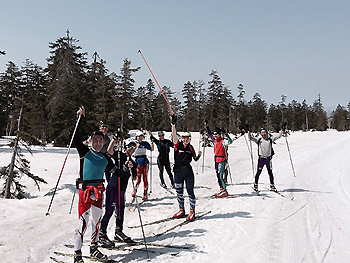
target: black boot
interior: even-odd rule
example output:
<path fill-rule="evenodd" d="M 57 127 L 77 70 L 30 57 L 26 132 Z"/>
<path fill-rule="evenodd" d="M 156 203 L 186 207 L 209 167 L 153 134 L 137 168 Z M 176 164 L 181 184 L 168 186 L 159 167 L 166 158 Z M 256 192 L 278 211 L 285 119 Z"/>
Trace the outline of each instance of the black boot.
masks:
<path fill-rule="evenodd" d="M 115 246 L 113 242 L 109 239 L 106 233 L 102 232 L 100 232 L 99 238 L 99 242 L 101 246 L 101 247 L 106 248 L 113 248 Z"/>
<path fill-rule="evenodd" d="M 93 260 L 102 261 L 107 260 L 107 255 L 104 254 L 99 251 L 98 248 L 97 241 L 96 243 L 92 243 L 90 247 L 90 256 Z"/>
<path fill-rule="evenodd" d="M 132 242 L 134 242 L 131 238 L 125 235 L 119 227 L 117 227 L 115 231 L 115 237 L 114 237 L 116 242 L 134 243 Z"/>
<path fill-rule="evenodd" d="M 82 256 L 82 254 L 81 250 L 77 250 L 76 252 L 75 250 L 74 257 L 74 263 L 84 263 Z"/>

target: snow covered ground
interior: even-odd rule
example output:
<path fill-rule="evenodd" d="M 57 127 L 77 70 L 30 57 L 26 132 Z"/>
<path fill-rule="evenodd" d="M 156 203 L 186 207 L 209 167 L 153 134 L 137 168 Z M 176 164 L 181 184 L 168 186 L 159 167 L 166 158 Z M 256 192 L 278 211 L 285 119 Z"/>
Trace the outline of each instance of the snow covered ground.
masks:
<path fill-rule="evenodd" d="M 212 199 L 206 197 L 219 190 L 213 167 L 213 148 L 205 148 L 204 169 L 202 174 L 203 158 L 193 165 L 196 181 L 197 212 L 211 211 L 210 214 L 158 237 L 153 235 L 171 227 L 180 221 L 172 221 L 144 227 L 147 241 L 151 243 L 178 245 L 190 244 L 194 247 L 190 249 L 180 249 L 149 247 L 151 262 L 307 262 L 350 262 L 350 150 L 350 133 L 332 131 L 324 132 L 293 133 L 288 138 L 296 174 L 294 178 L 286 145 L 286 138 L 281 138 L 274 147 L 276 153 L 273 159 L 273 165 L 276 186 L 285 197 L 268 191 L 269 182 L 266 170 L 262 173 L 260 180 L 261 198 L 251 191 L 253 176 L 250 157 L 245 139 L 241 137 L 229 147 L 229 161 L 233 184 L 228 187 L 229 194 L 237 194 L 238 198 Z M 27 200 L 0 200 L 0 252 L 1 262 L 51 262 L 50 255 L 67 262 L 73 262 L 72 258 L 56 256 L 53 251 L 72 253 L 64 244 L 72 244 L 75 229 L 77 225 L 77 195 L 70 215 L 69 211 L 75 187 L 75 180 L 78 175 L 78 154 L 73 148 L 66 164 L 49 216 L 45 215 L 47 211 L 52 195 L 67 149 L 49 147 L 43 148 L 33 147 L 34 155 L 25 154 L 31 163 L 31 171 L 49 182 L 38 191 L 32 181 L 24 177 L 22 182 L 27 185 L 30 196 Z M 170 194 L 159 186 L 158 170 L 156 164 L 156 151 L 152 159 L 152 192 L 148 201 L 141 206 L 142 221 L 145 223 L 170 216 L 178 210 L 176 197 Z M 147 253 L 139 250 L 129 251 L 115 251 L 100 249 L 114 260 L 124 262 L 147 262 Z M 139 217 L 137 211 L 126 211 L 125 222 L 125 233 L 138 241 L 143 241 L 141 228 L 127 228 L 139 224 Z M 0 139 L 0 166 L 8 165 L 12 155 L 5 139 Z M 90 232 L 88 228 L 82 254 L 87 255 Z M 193 133 L 192 143 L 198 153 L 199 133 Z M 114 217 L 109 226 L 109 235 L 112 239 L 114 232 Z M 127 201 L 130 201 L 131 185 L 128 186 Z M 256 165 L 256 147 L 253 143 L 254 160 Z M 188 198 L 185 206 L 189 210 Z M 176 256 L 168 252 L 179 252 Z"/>

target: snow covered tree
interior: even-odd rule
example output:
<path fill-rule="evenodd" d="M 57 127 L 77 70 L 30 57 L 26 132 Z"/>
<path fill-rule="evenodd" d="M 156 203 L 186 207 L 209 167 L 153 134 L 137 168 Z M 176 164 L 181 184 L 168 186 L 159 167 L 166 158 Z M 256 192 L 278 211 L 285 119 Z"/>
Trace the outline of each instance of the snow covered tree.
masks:
<path fill-rule="evenodd" d="M 31 153 L 30 147 L 26 140 L 28 138 L 28 134 L 20 130 L 20 125 L 23 112 L 23 107 L 24 103 L 23 99 L 16 99 L 15 106 L 19 106 L 21 107 L 18 114 L 16 114 L 17 120 L 17 130 L 15 138 L 11 141 L 10 146 L 13 150 L 13 152 L 10 164 L 6 166 L 0 168 L 0 178 L 4 178 L 5 182 L 4 187 L 0 195 L 8 199 L 11 198 L 16 198 L 21 199 L 25 197 L 24 189 L 26 186 L 20 183 L 20 180 L 24 174 L 30 178 L 32 178 L 40 191 L 39 183 L 47 183 L 46 181 L 38 176 L 36 176 L 30 172 L 29 161 L 23 157 L 25 156 L 21 152 L 21 146 L 27 149 Z"/>

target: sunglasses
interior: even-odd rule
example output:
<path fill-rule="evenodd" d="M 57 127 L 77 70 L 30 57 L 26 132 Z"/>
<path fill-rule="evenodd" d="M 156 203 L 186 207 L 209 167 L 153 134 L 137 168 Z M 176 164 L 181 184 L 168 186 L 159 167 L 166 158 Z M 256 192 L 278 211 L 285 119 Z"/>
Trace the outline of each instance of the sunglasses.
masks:
<path fill-rule="evenodd" d="M 132 149 L 136 149 L 136 146 L 127 146 L 127 148 Z"/>

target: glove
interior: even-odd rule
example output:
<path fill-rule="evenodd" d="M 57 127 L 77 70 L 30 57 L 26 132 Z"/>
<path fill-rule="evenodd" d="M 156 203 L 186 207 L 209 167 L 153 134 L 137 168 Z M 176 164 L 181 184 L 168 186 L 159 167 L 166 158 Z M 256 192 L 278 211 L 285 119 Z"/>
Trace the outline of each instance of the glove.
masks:
<path fill-rule="evenodd" d="M 284 132 L 286 129 L 287 124 L 288 123 L 284 122 L 281 128 Z"/>
<path fill-rule="evenodd" d="M 117 141 L 119 140 L 120 137 L 121 139 L 121 132 L 119 131 L 114 134 L 113 135 L 113 139 Z"/>
<path fill-rule="evenodd" d="M 171 119 L 171 123 L 174 125 L 176 125 L 177 121 L 177 116 L 174 114 L 173 114 Z"/>
<path fill-rule="evenodd" d="M 240 134 L 243 136 L 244 135 L 246 131 L 243 129 L 242 129 Z"/>

